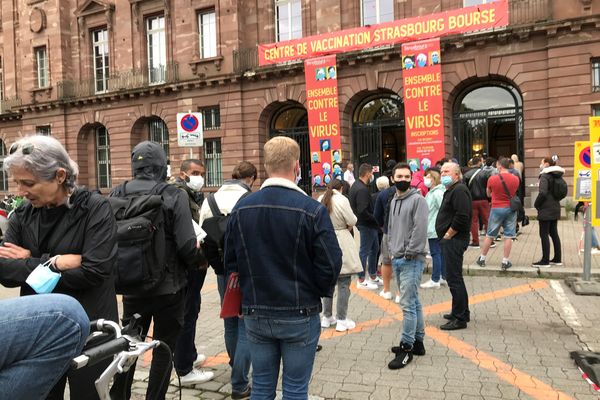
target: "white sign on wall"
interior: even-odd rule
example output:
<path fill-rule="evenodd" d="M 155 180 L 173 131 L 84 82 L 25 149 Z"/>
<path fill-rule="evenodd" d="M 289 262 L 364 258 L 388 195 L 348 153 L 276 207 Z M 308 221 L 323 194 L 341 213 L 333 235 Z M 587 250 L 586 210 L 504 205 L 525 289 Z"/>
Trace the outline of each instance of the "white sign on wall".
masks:
<path fill-rule="evenodd" d="M 181 147 L 194 147 L 203 146 L 203 132 L 202 113 L 177 113 L 177 129 L 178 145 Z"/>

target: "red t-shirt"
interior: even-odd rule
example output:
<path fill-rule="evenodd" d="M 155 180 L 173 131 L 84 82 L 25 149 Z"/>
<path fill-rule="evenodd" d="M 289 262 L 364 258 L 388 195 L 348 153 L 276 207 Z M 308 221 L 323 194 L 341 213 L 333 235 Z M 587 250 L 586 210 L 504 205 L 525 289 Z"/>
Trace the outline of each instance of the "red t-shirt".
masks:
<path fill-rule="evenodd" d="M 506 208 L 510 207 L 510 197 L 514 196 L 518 189 L 520 182 L 518 177 L 510 173 L 501 173 L 502 177 L 510 194 L 509 198 L 500 179 L 499 175 L 494 175 L 489 178 L 487 184 L 487 188 L 492 192 L 492 208 Z"/>

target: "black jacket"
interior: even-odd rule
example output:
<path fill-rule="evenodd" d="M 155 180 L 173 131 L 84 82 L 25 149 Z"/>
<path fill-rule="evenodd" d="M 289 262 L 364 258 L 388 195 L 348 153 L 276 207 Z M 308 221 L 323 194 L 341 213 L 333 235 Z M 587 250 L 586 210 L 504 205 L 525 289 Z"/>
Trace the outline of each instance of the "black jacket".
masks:
<path fill-rule="evenodd" d="M 201 250 L 196 247 L 197 241 L 192 222 L 192 218 L 187 193 L 172 185 L 168 185 L 162 193 L 164 201 L 166 244 L 166 268 L 167 272 L 164 280 L 153 291 L 143 295 L 145 297 L 160 295 L 173 294 L 184 288 L 187 284 L 187 268 L 207 267 L 206 260 Z M 134 179 L 125 185 L 126 194 L 137 193 L 148 193 L 158 182 L 165 182 L 166 176 L 166 158 L 161 147 L 155 143 L 149 142 L 142 142 L 134 148 L 132 156 L 132 165 L 134 172 Z M 111 191 L 111 196 L 122 191 L 122 184 Z"/>
<path fill-rule="evenodd" d="M 543 221 L 560 220 L 560 205 L 559 201 L 555 199 L 552 193 L 553 183 L 555 178 L 563 177 L 564 169 L 558 166 L 553 166 L 544 169 L 541 174 L 539 180 L 539 193 L 534 203 L 534 207 L 538 210 L 538 220 Z"/>
<path fill-rule="evenodd" d="M 491 170 L 482 167 L 480 168 L 473 168 L 468 171 L 464 174 L 464 183 L 466 184 L 470 191 L 473 201 L 482 200 L 488 200 L 486 191 L 487 187 L 487 182 L 491 174 Z M 477 175 L 474 174 L 478 171 Z M 470 180 L 472 182 L 469 184 Z"/>
<path fill-rule="evenodd" d="M 192 217 L 196 222 L 199 222 L 199 216 L 200 208 L 204 200 L 204 196 L 202 192 L 194 191 L 187 185 L 185 181 L 178 177 L 172 184 L 181 190 L 185 192 L 188 197 L 188 202 L 190 209 Z"/>
<path fill-rule="evenodd" d="M 358 227 L 362 226 L 379 230 L 379 225 L 374 216 L 374 206 L 369 189 L 360 179 L 357 179 L 350 189 L 349 197 L 351 206 L 354 213 L 357 217 L 357 225 Z"/>
<path fill-rule="evenodd" d="M 460 240 L 468 241 L 470 233 L 472 210 L 472 201 L 470 192 L 466 185 L 460 181 L 455 183 L 446 189 L 440 209 L 437 217 L 435 226 L 437 235 L 441 239 L 451 226 L 458 233 L 453 237 Z"/>
<path fill-rule="evenodd" d="M 12 260 L 0 258 L 0 282 L 7 287 L 21 286 L 21 295 L 27 295 L 36 293 L 24 282 L 31 271 L 54 255 L 67 254 L 81 254 L 83 263 L 80 268 L 64 271 L 54 292 L 70 295 L 80 302 L 91 320 L 101 318 L 117 321 L 118 316 L 113 274 L 117 251 L 116 234 L 116 225 L 109 202 L 101 196 L 82 188 L 77 188 L 70 198 L 72 207 L 68 209 L 61 220 L 57 221 L 47 241 L 47 253 L 41 253 L 39 229 L 42 209 L 34 207 L 28 202 L 19 207 L 11 217 L 4 241 L 18 245 L 31 251 L 32 258 Z"/>

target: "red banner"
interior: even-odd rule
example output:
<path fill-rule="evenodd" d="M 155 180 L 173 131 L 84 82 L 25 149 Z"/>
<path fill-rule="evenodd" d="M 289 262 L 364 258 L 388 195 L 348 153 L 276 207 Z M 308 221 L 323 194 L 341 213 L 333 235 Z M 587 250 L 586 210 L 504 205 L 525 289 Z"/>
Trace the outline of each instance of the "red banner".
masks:
<path fill-rule="evenodd" d="M 305 73 L 310 143 L 312 182 L 313 187 L 324 187 L 334 178 L 342 176 L 342 157 L 340 133 L 336 57 L 333 55 L 305 60 Z"/>
<path fill-rule="evenodd" d="M 484 4 L 433 14 L 351 29 L 287 41 L 269 44 L 259 45 L 259 66 L 310 58 L 323 55 L 350 51 L 438 37 L 506 26 L 508 25 L 508 0 L 501 0 Z"/>
<path fill-rule="evenodd" d="M 417 167 L 424 170 L 439 160 L 445 157 L 441 66 L 440 39 L 436 38 L 402 45 L 402 60 L 406 139 L 406 147 L 407 161 L 413 170 Z"/>

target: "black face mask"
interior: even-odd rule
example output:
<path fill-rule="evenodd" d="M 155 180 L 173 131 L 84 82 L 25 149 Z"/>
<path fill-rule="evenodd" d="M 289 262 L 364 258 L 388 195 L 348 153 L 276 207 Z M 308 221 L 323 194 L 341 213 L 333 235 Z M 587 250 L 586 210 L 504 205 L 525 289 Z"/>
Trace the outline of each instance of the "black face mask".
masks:
<path fill-rule="evenodd" d="M 395 186 L 399 191 L 403 192 L 409 189 L 410 185 L 410 182 L 408 181 L 398 181 L 400 182 L 395 182 Z"/>

